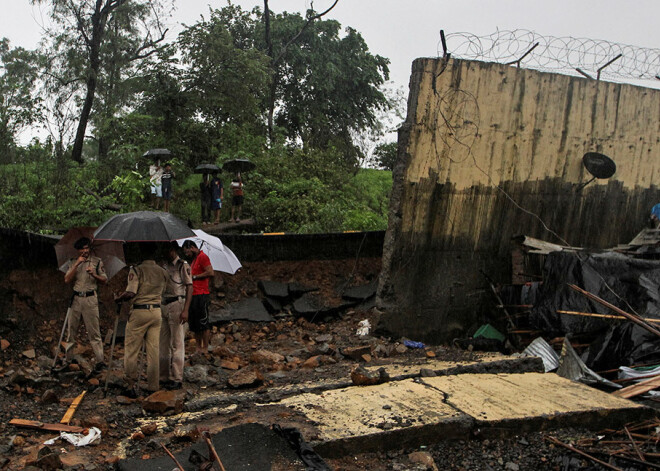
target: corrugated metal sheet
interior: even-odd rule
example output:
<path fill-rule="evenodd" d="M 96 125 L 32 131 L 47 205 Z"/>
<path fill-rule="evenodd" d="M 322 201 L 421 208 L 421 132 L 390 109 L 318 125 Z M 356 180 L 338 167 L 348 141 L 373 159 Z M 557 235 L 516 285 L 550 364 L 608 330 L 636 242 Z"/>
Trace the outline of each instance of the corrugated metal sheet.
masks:
<path fill-rule="evenodd" d="M 542 359 L 544 366 L 545 372 L 553 371 L 559 367 L 559 355 L 554 350 L 542 337 L 538 337 L 523 351 L 523 355 L 539 357 Z"/>

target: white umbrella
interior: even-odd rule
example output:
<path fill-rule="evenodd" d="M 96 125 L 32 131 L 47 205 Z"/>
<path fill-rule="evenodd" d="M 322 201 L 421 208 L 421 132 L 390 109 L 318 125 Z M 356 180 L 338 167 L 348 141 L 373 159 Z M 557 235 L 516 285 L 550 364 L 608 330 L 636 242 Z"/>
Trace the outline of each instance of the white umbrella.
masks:
<path fill-rule="evenodd" d="M 177 240 L 177 242 L 181 247 L 186 240 L 192 240 L 197 246 L 201 250 L 209 257 L 213 270 L 233 274 L 242 266 L 233 252 L 221 242 L 219 238 L 211 235 L 199 229 L 192 229 L 196 236 Z"/>

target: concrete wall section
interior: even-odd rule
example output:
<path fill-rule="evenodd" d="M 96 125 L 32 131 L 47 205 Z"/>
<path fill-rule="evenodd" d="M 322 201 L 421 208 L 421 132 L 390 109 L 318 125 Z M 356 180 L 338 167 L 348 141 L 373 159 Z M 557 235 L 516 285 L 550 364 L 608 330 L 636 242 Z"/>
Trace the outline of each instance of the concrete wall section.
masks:
<path fill-rule="evenodd" d="M 419 59 L 413 64 L 407 121 L 399 132 L 399 159 L 395 168 L 389 227 L 385 239 L 379 296 L 390 308 L 381 325 L 388 330 L 419 339 L 447 341 L 479 326 L 490 291 L 481 270 L 499 282 L 510 282 L 510 238 L 518 233 L 568 245 L 606 248 L 631 240 L 643 225 L 652 205 L 660 201 L 660 192 L 655 185 L 660 171 L 660 91 L 522 69 L 498 64 L 452 60 L 446 63 L 439 59 Z M 580 185 L 592 178 L 581 163 L 585 152 L 601 152 L 615 160 L 618 170 L 610 180 L 596 180 L 580 190 Z"/>

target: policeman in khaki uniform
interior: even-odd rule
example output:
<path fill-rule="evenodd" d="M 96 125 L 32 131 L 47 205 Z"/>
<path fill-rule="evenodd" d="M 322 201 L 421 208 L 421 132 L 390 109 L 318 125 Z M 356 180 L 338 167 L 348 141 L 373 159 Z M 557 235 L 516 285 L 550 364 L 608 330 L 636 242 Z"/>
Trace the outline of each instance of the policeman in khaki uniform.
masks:
<path fill-rule="evenodd" d="M 166 389 L 178 389 L 182 387 L 185 350 L 185 324 L 188 319 L 188 314 L 192 296 L 192 286 L 191 269 L 188 263 L 178 256 L 178 246 L 177 242 L 172 242 L 168 248 L 167 258 L 168 262 L 162 267 L 167 270 L 169 277 L 161 309 L 163 313 L 160 334 L 160 376 Z"/>
<path fill-rule="evenodd" d="M 124 370 L 128 388 L 126 392 L 129 396 L 135 394 L 135 386 L 138 380 L 138 357 L 143 341 L 146 342 L 148 390 L 153 392 L 159 390 L 159 340 L 161 324 L 161 302 L 168 280 L 168 273 L 154 261 L 157 245 L 153 243 L 144 243 L 141 248 L 145 260 L 138 265 L 130 268 L 126 290 L 115 298 L 116 303 L 131 299 L 132 301 L 128 322 L 126 326 L 124 350 Z"/>
<path fill-rule="evenodd" d="M 99 283 L 105 284 L 108 279 L 101 259 L 91 255 L 90 250 L 91 240 L 85 236 L 75 241 L 74 246 L 78 251 L 79 255 L 77 259 L 71 259 L 68 263 L 68 268 L 65 274 L 65 282 L 70 283 L 75 280 L 73 287 L 74 292 L 69 313 L 66 343 L 66 361 L 70 362 L 73 355 L 73 348 L 76 342 L 75 338 L 79 328 L 81 317 L 85 325 L 90 343 L 94 353 L 96 362 L 96 369 L 99 370 L 105 367 L 103 348 L 100 332 L 97 290 Z"/>

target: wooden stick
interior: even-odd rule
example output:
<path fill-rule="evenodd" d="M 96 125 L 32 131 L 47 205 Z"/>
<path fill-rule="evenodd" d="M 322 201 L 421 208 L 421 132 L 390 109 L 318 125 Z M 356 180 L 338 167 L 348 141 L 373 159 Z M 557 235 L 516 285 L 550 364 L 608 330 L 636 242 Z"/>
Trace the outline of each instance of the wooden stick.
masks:
<path fill-rule="evenodd" d="M 82 400 L 86 393 L 84 390 L 80 395 L 75 398 L 69 407 L 62 419 L 60 423 L 68 425 L 70 422 L 75 412 Z"/>
<path fill-rule="evenodd" d="M 592 456 L 568 444 L 566 444 L 553 437 L 545 436 L 544 438 L 549 441 L 555 444 L 563 447 L 569 450 L 579 454 L 594 462 L 595 462 L 609 469 L 616 471 L 623 471 L 622 469 L 611 465 Z"/>
<path fill-rule="evenodd" d="M 624 429 L 633 446 L 633 448 L 639 457 L 641 461 L 646 462 L 646 460 L 637 445 L 635 441 L 631 435 L 630 432 L 627 427 L 624 427 Z"/>
<path fill-rule="evenodd" d="M 53 424 L 45 423 L 37 421 L 30 420 L 16 419 L 11 419 L 9 424 L 17 427 L 40 430 L 49 431 L 61 432 L 62 431 L 72 433 L 84 433 L 85 428 L 76 426 L 72 426 L 63 424 Z"/>
<path fill-rule="evenodd" d="M 556 310 L 556 312 L 560 314 L 573 315 L 587 317 L 593 317 L 611 319 L 622 320 L 626 320 L 626 318 L 622 316 L 615 315 L 611 315 L 595 313 L 590 313 L 575 311 Z M 648 322 L 656 324 L 660 324 L 660 319 L 642 318 L 646 322 Z"/>
<path fill-rule="evenodd" d="M 180 471 L 186 471 L 178 461 L 175 456 L 171 453 L 165 445 L 161 443 L 161 446 L 168 455 L 175 463 Z"/>
<path fill-rule="evenodd" d="M 220 467 L 220 471 L 226 471 L 222 463 L 212 442 L 210 433 L 208 431 L 204 431 L 202 435 L 207 444 L 207 445 L 209 449 L 209 453 L 213 460 L 217 461 Z"/>
<path fill-rule="evenodd" d="M 660 387 L 660 375 L 652 378 L 630 386 L 614 391 L 612 395 L 623 398 L 627 399 L 647 392 Z"/>
<path fill-rule="evenodd" d="M 644 328 L 648 331 L 659 337 L 660 337 L 660 331 L 643 320 L 640 316 L 631 314 L 611 304 L 597 296 L 573 284 L 567 285 L 572 289 L 582 294 L 588 298 L 612 310 L 625 317 L 632 322 Z"/>

